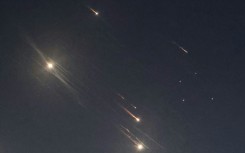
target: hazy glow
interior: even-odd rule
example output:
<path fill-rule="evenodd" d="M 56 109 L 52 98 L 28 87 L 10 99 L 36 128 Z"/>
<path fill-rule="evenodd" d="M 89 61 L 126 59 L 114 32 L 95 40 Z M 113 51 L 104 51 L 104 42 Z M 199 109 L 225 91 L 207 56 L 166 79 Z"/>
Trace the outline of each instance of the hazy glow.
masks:
<path fill-rule="evenodd" d="M 141 121 L 140 118 L 135 118 L 137 122 L 140 122 Z"/>
<path fill-rule="evenodd" d="M 144 146 L 141 144 L 137 144 L 137 148 L 139 151 L 144 149 Z"/>
<path fill-rule="evenodd" d="M 54 65 L 53 67 L 53 63 L 47 63 L 47 68 L 49 69 L 53 69 Z"/>

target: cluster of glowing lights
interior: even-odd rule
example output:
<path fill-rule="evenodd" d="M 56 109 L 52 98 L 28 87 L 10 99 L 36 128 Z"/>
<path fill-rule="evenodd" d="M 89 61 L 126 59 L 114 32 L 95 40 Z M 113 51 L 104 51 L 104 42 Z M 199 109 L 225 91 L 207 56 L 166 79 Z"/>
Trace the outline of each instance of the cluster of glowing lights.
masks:
<path fill-rule="evenodd" d="M 52 60 L 48 62 L 47 61 L 49 60 L 46 60 L 42 52 L 37 49 L 36 50 L 43 59 L 44 63 L 46 63 L 46 70 L 55 75 L 61 82 L 65 84 L 68 89 L 72 90 L 75 94 L 77 93 L 75 89 L 72 88 L 66 79 L 61 76 L 63 76 L 62 73 L 58 73 L 60 68 L 60 66 L 56 63 L 51 62 Z M 141 151 L 149 149 L 149 148 L 132 133 L 126 128 L 122 126 L 123 130 L 121 130 L 124 135 L 132 141 L 134 146 L 137 151 Z M 133 120 L 139 124 L 142 122 L 141 118 L 136 115 L 124 106 L 120 105 L 125 112 L 130 116 L 131 116 Z M 181 46 L 177 43 L 173 41 L 172 44 L 176 46 L 185 53 L 187 54 L 190 52 Z M 90 8 L 88 6 L 88 8 L 91 12 L 93 14 L 96 16 L 100 16 L 100 14 L 96 9 Z M 119 93 L 116 94 L 123 100 L 126 101 L 124 96 Z M 137 107 L 132 104 L 127 104 L 130 105 L 132 108 L 137 109 Z M 214 101 L 214 98 L 212 97 L 209 98 L 213 101 Z M 182 102 L 185 102 L 185 98 L 184 99 L 183 97 Z M 182 83 L 182 80 L 179 80 L 179 83 Z M 193 74 L 197 75 L 198 73 L 196 72 Z M 156 142 L 159 146 L 161 145 Z M 153 141 L 155 142 L 154 139 Z"/>
<path fill-rule="evenodd" d="M 44 63 L 46 63 L 45 69 L 50 72 L 55 76 L 63 83 L 65 84 L 67 88 L 75 92 L 76 94 L 75 90 L 69 84 L 62 76 L 62 75 L 59 70 L 60 66 L 55 63 L 51 61 L 46 60 L 42 52 L 37 49 L 37 51 L 39 54 L 43 59 Z M 136 136 L 129 131 L 129 129 L 122 127 L 125 130 L 123 131 L 121 130 L 123 134 L 129 138 L 133 143 L 137 151 L 142 151 L 146 148 L 149 148 L 143 144 Z M 135 115 L 126 108 L 122 106 L 121 106 L 125 112 L 129 115 L 138 123 L 140 123 L 142 119 Z M 89 8 L 94 14 L 94 15 L 98 16 L 100 15 L 99 12 L 91 8 Z M 123 100 L 125 100 L 125 97 L 118 93 L 117 95 Z M 179 47 L 179 48 L 188 53 L 187 51 L 180 46 Z M 129 105 L 135 109 L 138 109 L 132 104 Z"/>

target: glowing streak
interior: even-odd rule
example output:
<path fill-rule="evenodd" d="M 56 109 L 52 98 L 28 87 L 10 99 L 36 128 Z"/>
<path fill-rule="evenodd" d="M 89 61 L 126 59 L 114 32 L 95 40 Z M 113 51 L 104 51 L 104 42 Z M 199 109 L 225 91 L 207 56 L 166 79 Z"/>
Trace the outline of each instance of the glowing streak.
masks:
<path fill-rule="evenodd" d="M 138 128 L 135 127 L 135 129 L 145 136 L 146 137 L 157 145 L 161 148 L 164 149 L 165 147 L 159 143 L 147 134 Z"/>
<path fill-rule="evenodd" d="M 137 117 L 133 114 L 127 109 L 124 107 L 120 105 L 124 111 L 128 114 L 138 122 L 142 121 L 140 119 L 140 118 Z"/>
<path fill-rule="evenodd" d="M 46 64 L 47 62 L 47 61 L 44 55 L 41 50 L 40 51 L 34 43 L 33 43 L 29 37 L 26 37 L 26 38 L 28 42 L 31 46 L 39 55 Z"/>
<path fill-rule="evenodd" d="M 141 142 L 133 133 L 129 131 L 129 129 L 121 125 L 122 128 L 128 132 L 128 134 L 129 134 L 134 137 L 137 141 Z"/>
<path fill-rule="evenodd" d="M 123 100 L 125 100 L 125 97 L 118 93 L 117 95 Z"/>
<path fill-rule="evenodd" d="M 49 72 L 54 75 L 60 82 L 62 82 L 65 87 L 73 94 L 80 105 L 84 106 L 81 102 L 78 92 L 73 86 L 73 85 L 70 80 L 66 77 L 64 72 L 69 72 L 67 71 L 62 67 L 56 63 L 55 64 L 55 65 L 54 64 L 53 62 L 49 62 L 45 56 L 44 55 L 42 51 L 38 49 L 34 43 L 27 37 L 27 40 L 31 46 L 38 54 L 41 58 L 44 63 L 47 64 L 47 66 L 46 64 L 47 69 L 51 70 L 51 69 L 53 70 Z M 55 69 L 54 70 L 54 65 L 55 66 L 57 66 Z"/>
<path fill-rule="evenodd" d="M 137 109 L 137 107 L 132 104 L 129 104 L 135 109 Z"/>
<path fill-rule="evenodd" d="M 130 141 L 131 139 L 131 143 L 132 141 L 136 146 L 139 142 L 133 139 L 129 134 L 122 130 L 121 131 Z"/>
<path fill-rule="evenodd" d="M 120 130 L 132 143 L 136 146 L 137 150 L 141 151 L 142 150 L 145 148 L 146 148 L 150 149 L 145 145 L 144 144 L 141 140 L 140 140 L 132 133 L 125 127 L 121 125 L 120 125 L 122 129 Z"/>
<path fill-rule="evenodd" d="M 130 133 L 129 129 L 121 125 L 120 124 L 121 127 L 129 133 Z"/>
<path fill-rule="evenodd" d="M 173 41 L 172 40 L 172 44 L 176 45 L 179 49 L 183 51 L 187 54 L 189 53 L 189 52 L 177 43 Z"/>
<path fill-rule="evenodd" d="M 100 13 L 91 8 L 89 8 L 97 17 L 99 14 Z"/>
<path fill-rule="evenodd" d="M 71 92 L 77 101 L 79 105 L 80 104 L 82 106 L 84 106 L 84 103 L 83 105 L 80 99 L 78 91 L 75 89 L 73 84 L 65 75 L 62 70 L 62 68 L 61 70 L 58 66 L 55 70 L 53 67 L 51 73 L 61 82 L 62 82 L 65 87 Z"/>
<path fill-rule="evenodd" d="M 188 51 L 183 48 L 184 47 L 179 47 L 181 50 L 188 54 Z"/>

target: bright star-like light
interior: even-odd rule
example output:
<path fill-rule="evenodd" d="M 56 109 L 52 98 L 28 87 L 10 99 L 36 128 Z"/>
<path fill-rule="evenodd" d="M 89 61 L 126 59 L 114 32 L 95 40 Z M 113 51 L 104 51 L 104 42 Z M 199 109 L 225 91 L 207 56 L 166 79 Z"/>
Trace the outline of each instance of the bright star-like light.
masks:
<path fill-rule="evenodd" d="M 97 17 L 99 14 L 99 12 L 94 10 L 95 9 L 90 8 L 90 9 Z"/>
<path fill-rule="evenodd" d="M 140 119 L 140 118 L 139 119 L 138 117 L 134 119 L 138 122 L 142 121 Z"/>
<path fill-rule="evenodd" d="M 49 69 L 53 69 L 54 66 L 53 63 L 49 63 L 51 62 L 47 63 L 47 68 Z"/>
<path fill-rule="evenodd" d="M 137 146 L 137 150 L 141 151 L 142 149 L 143 151 L 144 147 L 142 144 L 137 144 L 136 148 Z"/>

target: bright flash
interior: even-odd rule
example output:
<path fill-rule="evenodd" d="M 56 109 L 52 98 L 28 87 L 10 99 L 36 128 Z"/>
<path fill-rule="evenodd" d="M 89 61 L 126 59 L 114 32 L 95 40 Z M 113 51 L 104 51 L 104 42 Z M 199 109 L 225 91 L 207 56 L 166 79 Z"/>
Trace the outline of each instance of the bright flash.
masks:
<path fill-rule="evenodd" d="M 53 63 L 47 63 L 47 68 L 49 69 L 53 69 L 54 65 L 53 67 Z"/>
<path fill-rule="evenodd" d="M 140 118 L 136 118 L 136 121 L 139 122 L 141 121 Z"/>
<path fill-rule="evenodd" d="M 137 148 L 139 151 L 144 149 L 144 146 L 141 144 L 137 144 Z"/>

